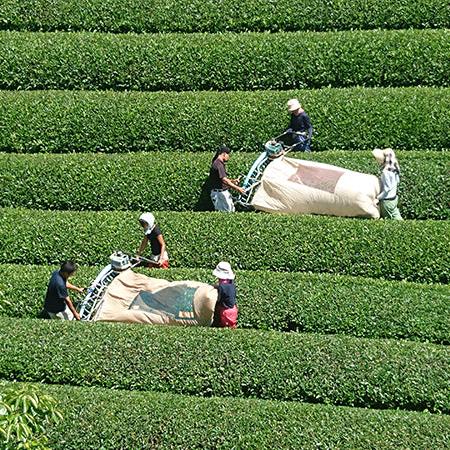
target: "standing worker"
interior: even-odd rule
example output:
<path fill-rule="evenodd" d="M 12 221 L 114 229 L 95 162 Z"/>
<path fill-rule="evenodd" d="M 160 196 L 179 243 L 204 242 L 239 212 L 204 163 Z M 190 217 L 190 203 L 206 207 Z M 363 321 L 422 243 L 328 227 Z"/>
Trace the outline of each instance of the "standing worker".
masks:
<path fill-rule="evenodd" d="M 218 278 L 218 285 L 214 286 L 218 289 L 218 297 L 214 313 L 214 317 L 212 327 L 222 327 L 235 328 L 237 327 L 238 309 L 236 302 L 236 287 L 234 282 L 235 276 L 228 262 L 220 262 L 213 271 L 213 275 Z"/>
<path fill-rule="evenodd" d="M 239 179 L 229 179 L 225 166 L 230 157 L 230 148 L 223 146 L 215 153 L 210 170 L 209 178 L 211 185 L 211 199 L 216 211 L 234 212 L 235 208 L 232 197 L 229 191 L 230 188 L 233 189 L 242 194 L 245 192 L 243 188 L 238 185 Z"/>
<path fill-rule="evenodd" d="M 160 229 L 158 225 L 156 224 L 154 215 L 150 213 L 143 213 L 139 218 L 139 222 L 144 230 L 144 236 L 137 252 L 137 256 L 141 256 L 150 241 L 150 245 L 152 254 L 151 258 L 152 262 L 148 267 L 159 267 L 165 269 L 169 269 L 169 258 L 166 249 L 166 244 Z"/>
<path fill-rule="evenodd" d="M 51 319 L 68 320 L 80 320 L 80 317 L 68 295 L 67 289 L 82 293 L 83 289 L 75 286 L 69 283 L 68 279 L 74 275 L 77 269 L 76 264 L 71 261 L 66 261 L 62 263 L 59 271 L 54 271 L 51 276 L 48 286 L 44 306 L 44 310 L 47 312 Z"/>
<path fill-rule="evenodd" d="M 381 217 L 389 219 L 403 220 L 398 207 L 398 198 L 397 191 L 399 182 L 400 168 L 394 152 L 390 147 L 386 149 L 374 149 L 372 153 L 375 158 L 382 168 L 380 179 L 380 183 L 381 191 L 377 198 L 379 201 Z"/>
<path fill-rule="evenodd" d="M 287 103 L 288 110 L 291 115 L 289 127 L 286 131 L 292 133 L 295 145 L 293 150 L 301 150 L 305 152 L 311 152 L 311 141 L 313 132 L 313 128 L 308 114 L 306 113 L 297 99 L 290 99 Z"/>

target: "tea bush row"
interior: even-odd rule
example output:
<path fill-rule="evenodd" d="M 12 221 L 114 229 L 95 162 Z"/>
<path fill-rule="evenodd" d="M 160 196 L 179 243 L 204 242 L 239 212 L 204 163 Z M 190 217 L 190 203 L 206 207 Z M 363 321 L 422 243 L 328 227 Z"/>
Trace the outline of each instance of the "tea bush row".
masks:
<path fill-rule="evenodd" d="M 245 330 L 173 327 L 96 323 L 92 324 L 69 322 L 1 318 L 0 323 L 0 377 L 9 380 L 28 381 L 102 387 L 129 390 L 145 390 L 203 396 L 248 397 L 275 400 L 288 400 L 379 408 L 395 408 L 446 413 L 450 411 L 448 388 L 450 381 L 450 349 L 446 346 L 390 340 L 370 340 L 352 337 Z"/>
<path fill-rule="evenodd" d="M 27 90 L 40 89 L 99 90 L 106 89 L 119 90 L 164 91 L 289 89 L 306 88 L 366 86 L 392 87 L 407 86 L 449 86 L 450 63 L 447 56 L 450 52 L 450 30 L 435 30 L 363 31 L 316 33 L 303 32 L 285 33 L 164 34 L 122 35 L 95 33 L 64 33 L 0 32 L 0 89 Z"/>
<path fill-rule="evenodd" d="M 447 286 L 419 284 L 320 274 L 278 273 L 263 271 L 237 271 L 239 315 L 240 328 L 346 334 L 362 337 L 389 338 L 402 338 L 446 344 L 450 342 L 449 327 L 450 308 L 448 301 L 450 290 Z M 19 318 L 30 318 L 37 317 L 42 308 L 47 285 L 51 271 L 57 267 L 42 266 L 0 265 L 0 315 Z M 213 284 L 214 278 L 208 269 L 172 269 L 164 271 L 141 269 L 142 273 L 148 276 L 173 280 L 191 279 Z M 89 286 L 100 270 L 99 268 L 82 266 L 73 281 L 76 285 Z M 71 293 L 71 298 L 81 300 L 82 296 Z"/>
<path fill-rule="evenodd" d="M 238 448 L 267 449 L 279 448 L 296 450 L 300 448 L 315 448 L 319 441 L 324 448 L 341 448 L 362 449 L 377 447 L 383 441 L 383 448 L 412 448 L 417 449 L 444 448 L 449 439 L 450 418 L 444 415 L 401 411 L 364 409 L 251 399 L 227 398 L 203 398 L 148 392 L 126 392 L 93 387 L 87 388 L 65 386 L 39 385 L 40 389 L 54 397 L 63 413 L 64 420 L 49 430 L 51 448 L 69 450 L 89 449 L 144 448 L 203 449 L 207 448 L 234 449 Z M 11 382 L 2 386 L 12 386 Z"/>
<path fill-rule="evenodd" d="M 371 88 L 327 89 L 295 91 L 146 93 L 142 92 L 24 91 L 0 91 L 0 112 L 2 119 L 0 130 L 0 150 L 14 152 L 128 152 L 161 150 L 166 151 L 212 151 L 224 142 L 234 150 L 252 152 L 260 149 L 267 140 L 280 134 L 287 128 L 289 120 L 285 104 L 290 97 L 298 97 L 311 117 L 314 128 L 313 149 L 367 150 L 376 147 L 390 147 L 409 150 L 450 149 L 449 128 L 450 88 Z"/>
<path fill-rule="evenodd" d="M 40 31 L 61 30 L 78 31 L 82 30 L 112 32 L 199 32 L 250 31 L 309 30 L 314 31 L 383 28 L 446 28 L 450 21 L 450 15 L 446 3 L 441 0 L 421 0 L 416 2 L 399 0 L 373 0 L 362 3 L 356 0 L 344 2 L 337 0 L 325 3 L 320 0 L 301 1 L 294 4 L 288 0 L 269 2 L 262 0 L 249 0 L 238 2 L 231 0 L 220 1 L 220 6 L 213 0 L 196 0 L 153 2 L 142 0 L 71 0 L 58 3 L 41 0 L 32 2 L 25 7 L 19 0 L 3 0 L 0 6 L 0 25 L 2 29 L 31 30 Z"/>
<path fill-rule="evenodd" d="M 237 213 L 233 214 L 192 212 L 156 212 L 157 221 L 161 225 L 173 266 L 191 268 L 213 268 L 220 260 L 228 260 L 236 269 L 316 272 L 424 282 L 448 283 L 450 223 L 446 221 L 388 221 L 292 215 L 274 215 L 262 213 Z M 102 264 L 114 250 L 136 252 L 142 237 L 142 229 L 138 222 L 139 212 L 52 212 L 5 208 L 0 210 L 0 263 L 42 264 L 57 263 L 66 258 L 72 258 L 84 265 Z"/>
<path fill-rule="evenodd" d="M 0 153 L 0 177 L 2 181 L 2 195 L 0 201 L 1 207 L 28 207 L 36 209 L 79 210 L 161 210 L 180 211 L 213 209 L 210 199 L 210 188 L 207 178 L 213 153 L 150 152 L 144 153 L 106 155 L 102 154 L 75 154 L 53 155 L 43 154 L 31 155 Z M 424 219 L 448 219 L 450 210 L 445 199 L 450 197 L 450 178 L 447 173 L 450 163 L 450 153 L 402 151 L 397 153 L 401 166 L 401 181 L 399 190 L 400 208 L 403 218 Z M 380 170 L 370 152 L 349 152 L 338 151 L 308 154 L 291 152 L 290 157 L 319 161 L 378 176 Z M 258 154 L 233 153 L 229 163 L 229 174 L 246 174 Z"/>

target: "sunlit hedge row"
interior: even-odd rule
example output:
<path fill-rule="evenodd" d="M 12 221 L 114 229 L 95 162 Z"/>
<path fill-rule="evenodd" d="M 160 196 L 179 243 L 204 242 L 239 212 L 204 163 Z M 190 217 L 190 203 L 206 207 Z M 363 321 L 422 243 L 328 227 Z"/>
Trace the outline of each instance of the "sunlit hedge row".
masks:
<path fill-rule="evenodd" d="M 147 390 L 201 396 L 250 397 L 274 400 L 289 400 L 381 408 L 395 408 L 448 413 L 450 409 L 448 386 L 450 379 L 450 349 L 445 346 L 404 341 L 382 340 L 300 333 L 283 333 L 262 331 L 174 327 L 157 327 L 125 324 L 85 323 L 1 318 L 0 323 L 0 378 L 22 381 L 40 381 L 49 383 L 104 387 L 129 390 Z"/>
<path fill-rule="evenodd" d="M 37 209 L 79 210 L 139 210 L 143 209 L 179 211 L 212 209 L 210 198 L 210 187 L 207 180 L 213 152 L 186 153 L 172 152 L 143 153 L 107 155 L 99 154 L 32 155 L 0 154 L 0 172 L 2 179 L 2 194 L 0 201 L 1 207 L 31 207 Z M 448 219 L 450 210 L 445 199 L 450 197 L 450 178 L 448 174 L 450 163 L 450 153 L 402 151 L 397 153 L 401 166 L 401 181 L 399 190 L 400 208 L 403 218 L 428 219 Z M 292 157 L 311 159 L 378 176 L 380 169 L 370 152 L 347 152 L 338 151 L 308 154 L 291 152 Z M 230 175 L 246 174 L 258 154 L 233 153 L 229 163 Z"/>
<path fill-rule="evenodd" d="M 289 119 L 285 104 L 290 97 L 298 97 L 309 114 L 316 131 L 313 138 L 313 150 L 337 149 L 366 151 L 375 147 L 390 147 L 409 150 L 450 149 L 450 116 L 450 88 L 420 88 L 372 89 L 354 88 L 293 91 L 148 93 L 41 91 L 36 92 L 16 91 L 0 91 L 0 111 L 2 119 L 0 130 L 0 150 L 14 152 L 126 152 L 162 150 L 167 151 L 212 151 L 224 142 L 234 150 L 255 152 L 270 138 L 277 136 L 287 128 Z"/>
<path fill-rule="evenodd" d="M 221 0 L 219 5 L 215 0 L 173 0 L 157 1 L 137 0 L 66 0 L 62 2 L 51 2 L 44 0 L 29 2 L 25 6 L 21 0 L 2 0 L 0 7 L 0 29 L 8 29 L 46 31 L 53 30 L 123 32 L 197 32 L 249 31 L 308 30 L 313 31 L 382 28 L 406 28 L 447 27 L 450 21 L 450 16 L 446 2 L 441 0 L 419 0 L 415 1 L 393 0 L 369 0 L 362 2 L 357 0 L 324 2 L 320 0 L 302 0 L 294 3 L 288 0 L 278 0 L 274 3 L 263 0 L 247 0 L 239 2 L 232 0 Z"/>
<path fill-rule="evenodd" d="M 291 215 L 278 215 L 251 213 L 197 213 L 156 212 L 156 217 L 165 237 L 173 267 L 212 268 L 221 260 L 229 260 L 236 268 L 252 270 L 323 272 L 335 274 L 426 282 L 448 283 L 450 223 L 446 221 L 389 221 Z M 114 250 L 136 252 L 142 237 L 142 229 L 138 222 L 139 212 L 50 212 L 21 209 L 1 209 L 0 214 L 0 263 L 42 264 L 56 263 L 65 258 L 73 258 L 83 265 L 102 264 Z"/>
<path fill-rule="evenodd" d="M 159 34 L 121 35 L 94 33 L 36 33 L 0 32 L 0 89 L 101 89 L 154 91 L 161 90 L 246 90 L 365 86 L 393 87 L 402 86 L 449 86 L 450 63 L 447 56 L 450 51 L 449 30 L 435 30 L 363 31 L 316 33 L 303 32 L 289 33 Z"/>
<path fill-rule="evenodd" d="M 415 284 L 402 282 L 374 280 L 344 276 L 333 276 L 322 274 L 278 273 L 266 271 L 237 271 L 239 315 L 239 327 L 271 330 L 345 334 L 364 337 L 393 338 L 402 338 L 443 343 L 450 343 L 448 320 L 450 313 L 448 301 L 450 290 L 447 286 Z M 48 281 L 51 273 L 57 267 L 20 265 L 0 265 L 0 316 L 36 318 L 41 311 Z M 141 269 L 145 275 L 173 280 L 197 280 L 213 284 L 214 278 L 208 269 L 172 269 L 168 271 Z M 76 285 L 89 286 L 101 268 L 82 266 L 73 281 Z M 71 293 L 73 300 L 81 300 L 82 296 Z"/>
<path fill-rule="evenodd" d="M 341 448 L 364 449 L 377 446 L 382 442 L 384 448 L 411 448 L 423 450 L 444 448 L 447 442 L 450 419 L 445 415 L 400 411 L 377 410 L 306 404 L 294 402 L 275 402 L 266 400 L 230 398 L 204 398 L 145 392 L 126 392 L 93 387 L 89 388 L 62 386 L 41 385 L 40 389 L 55 398 L 65 420 L 47 430 L 51 448 L 61 450 L 136 448 L 185 448 L 193 449 L 216 448 L 224 449 L 247 448 L 268 449 L 279 448 L 297 450 L 301 448 L 315 448 L 318 441 L 326 448 Z M 77 430 L 84 430 L 89 432 L 74 432 L 74 423 Z M 3 383 L 9 387 L 13 383 Z"/>

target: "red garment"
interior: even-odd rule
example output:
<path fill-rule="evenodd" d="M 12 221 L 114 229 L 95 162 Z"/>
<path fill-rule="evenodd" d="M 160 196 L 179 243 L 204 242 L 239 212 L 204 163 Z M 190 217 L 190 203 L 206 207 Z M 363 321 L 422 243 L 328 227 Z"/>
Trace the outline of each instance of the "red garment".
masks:
<path fill-rule="evenodd" d="M 237 327 L 238 313 L 238 308 L 236 304 L 233 308 L 227 308 L 220 305 L 216 305 L 214 316 L 214 321 L 212 327 L 224 327 L 235 328 Z"/>
<path fill-rule="evenodd" d="M 164 260 L 161 265 L 159 265 L 155 263 L 148 263 L 147 267 L 150 269 L 154 268 L 169 269 L 169 262 L 168 260 Z"/>
<path fill-rule="evenodd" d="M 169 269 L 169 262 L 168 260 L 164 260 L 160 267 L 162 269 Z"/>

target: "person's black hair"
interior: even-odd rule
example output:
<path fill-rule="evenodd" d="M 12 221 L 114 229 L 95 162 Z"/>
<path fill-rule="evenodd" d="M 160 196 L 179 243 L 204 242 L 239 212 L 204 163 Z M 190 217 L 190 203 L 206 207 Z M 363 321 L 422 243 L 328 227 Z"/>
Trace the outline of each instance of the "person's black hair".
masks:
<path fill-rule="evenodd" d="M 77 269 L 78 268 L 76 264 L 72 261 L 65 261 L 61 263 L 60 271 L 63 272 L 68 273 L 69 275 L 75 272 Z"/>
<path fill-rule="evenodd" d="M 226 145 L 222 145 L 216 152 L 212 160 L 213 163 L 218 157 L 220 155 L 223 153 L 227 153 L 229 154 L 231 150 Z"/>

